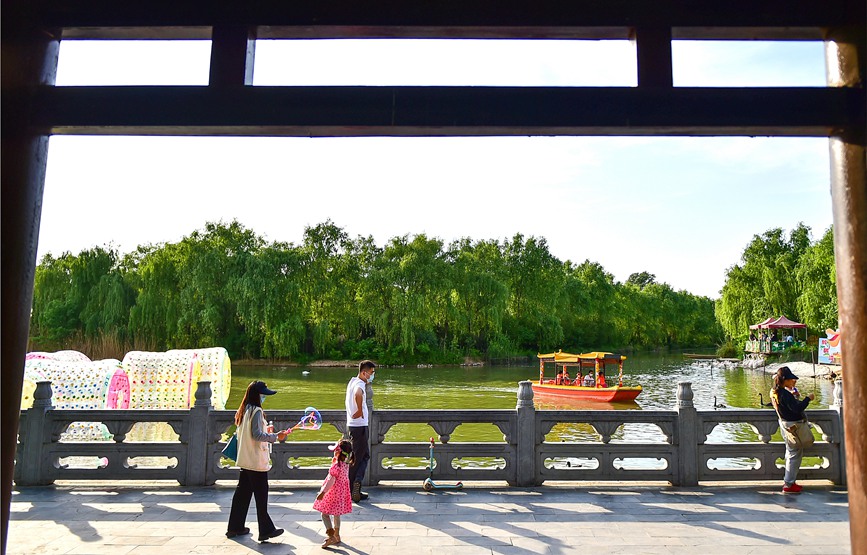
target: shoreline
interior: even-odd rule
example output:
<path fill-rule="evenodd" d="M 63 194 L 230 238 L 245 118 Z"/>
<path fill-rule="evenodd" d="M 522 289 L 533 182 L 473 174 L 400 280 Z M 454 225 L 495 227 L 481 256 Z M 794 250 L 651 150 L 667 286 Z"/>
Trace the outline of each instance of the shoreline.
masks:
<path fill-rule="evenodd" d="M 360 361 L 344 360 L 320 360 L 303 363 L 282 360 L 268 359 L 241 359 L 232 361 L 232 365 L 255 366 L 291 367 L 293 368 L 301 367 L 328 368 L 357 368 Z"/>
<path fill-rule="evenodd" d="M 842 378 L 842 370 L 841 366 L 795 361 L 788 362 L 774 362 L 754 369 L 769 374 L 775 374 L 778 368 L 782 366 L 787 366 L 801 379 L 812 377 L 831 380 Z M 304 367 L 328 369 L 328 368 L 341 369 L 357 368 L 360 360 L 320 360 L 303 363 L 291 361 L 268 359 L 241 359 L 232 362 L 233 365 L 250 366 L 266 366 L 292 368 Z M 465 359 L 461 366 L 484 366 L 485 362 L 469 359 Z M 384 368 L 404 368 L 404 365 L 378 365 Z M 425 364 L 417 366 L 427 368 L 434 366 Z M 414 364 L 407 367 L 417 367 Z M 812 370 L 815 366 L 815 376 Z"/>
<path fill-rule="evenodd" d="M 761 367 L 765 373 L 771 374 L 775 374 L 778 368 L 782 366 L 788 366 L 799 379 L 804 379 L 813 377 L 831 380 L 842 378 L 842 368 L 841 366 L 795 361 L 789 362 L 777 362 L 771 363 L 763 367 Z M 815 375 L 812 373 L 815 366 Z"/>

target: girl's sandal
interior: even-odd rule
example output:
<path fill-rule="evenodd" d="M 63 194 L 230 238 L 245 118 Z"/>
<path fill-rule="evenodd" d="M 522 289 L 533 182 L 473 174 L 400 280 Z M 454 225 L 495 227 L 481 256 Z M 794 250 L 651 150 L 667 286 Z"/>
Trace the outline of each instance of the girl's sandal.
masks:
<path fill-rule="evenodd" d="M 327 529 L 326 531 L 327 537 L 320 546 L 324 549 L 338 542 L 334 542 L 334 533 L 333 529 Z"/>

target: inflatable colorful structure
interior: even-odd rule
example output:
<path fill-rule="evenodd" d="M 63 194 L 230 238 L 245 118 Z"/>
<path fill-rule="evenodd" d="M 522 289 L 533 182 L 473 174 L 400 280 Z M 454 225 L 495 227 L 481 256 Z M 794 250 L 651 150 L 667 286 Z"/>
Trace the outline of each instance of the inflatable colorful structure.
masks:
<path fill-rule="evenodd" d="M 74 351 L 62 351 L 55 353 L 34 352 L 26 355 L 21 409 L 31 408 L 34 394 L 37 381 L 48 380 L 52 382 L 52 405 L 58 409 L 185 409 L 194 406 L 197 382 L 203 380 L 211 381 L 212 405 L 217 409 L 224 409 L 231 389 L 231 361 L 225 348 L 213 348 L 149 352 L 135 351 L 127 353 L 122 363 L 115 359 L 92 361 L 84 354 Z"/>
<path fill-rule="evenodd" d="M 90 409 L 129 409 L 130 397 L 130 384 L 119 360 L 113 359 L 93 361 L 81 353 L 73 351 L 62 351 L 57 353 L 30 353 L 25 358 L 24 386 L 22 392 L 21 408 L 29 408 L 33 403 L 33 394 L 37 382 L 47 380 L 52 383 L 52 404 L 55 408 L 63 410 Z M 106 427 L 98 422 L 74 422 L 61 436 L 63 440 L 77 440 L 107 439 L 111 437 Z"/>
<path fill-rule="evenodd" d="M 231 362 L 226 349 L 214 348 L 149 352 L 134 351 L 126 354 L 122 362 L 115 359 L 93 361 L 78 351 L 61 351 L 53 353 L 33 352 L 26 355 L 21 404 L 22 410 L 33 406 L 33 396 L 38 381 L 51 381 L 52 405 L 57 409 L 188 409 L 194 405 L 197 382 L 201 380 L 211 380 L 212 404 L 216 409 L 224 409 L 231 387 Z M 111 438 L 107 428 L 99 422 L 74 422 L 61 437 L 61 440 L 74 441 Z"/>
<path fill-rule="evenodd" d="M 222 347 L 204 349 L 174 350 L 163 352 L 151 352 L 133 351 L 126 354 L 122 364 L 130 381 L 131 397 L 131 409 L 167 409 L 190 408 L 195 404 L 195 392 L 198 381 L 210 381 L 212 393 L 211 401 L 214 409 L 223 410 L 231 387 L 231 363 L 227 351 Z"/>
<path fill-rule="evenodd" d="M 52 382 L 52 405 L 58 409 L 125 409 L 130 407 L 130 384 L 119 360 L 113 359 L 92 361 L 81 353 L 75 353 L 80 356 L 69 356 L 70 350 L 58 353 L 29 353 L 25 359 L 25 372 L 21 408 L 29 408 L 33 402 L 33 392 L 38 381 L 48 380 Z"/>

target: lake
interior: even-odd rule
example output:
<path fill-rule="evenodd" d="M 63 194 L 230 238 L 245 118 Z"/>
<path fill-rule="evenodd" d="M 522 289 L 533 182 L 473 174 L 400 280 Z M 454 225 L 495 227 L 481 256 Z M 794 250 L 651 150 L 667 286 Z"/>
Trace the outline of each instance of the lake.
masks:
<path fill-rule="evenodd" d="M 677 382 L 691 381 L 697 410 L 713 410 L 714 400 L 731 408 L 759 408 L 759 393 L 769 402 L 767 393 L 772 383 L 772 376 L 760 369 L 723 369 L 711 367 L 708 361 L 687 360 L 679 353 L 629 355 L 624 364 L 624 385 L 643 385 L 643 391 L 635 403 L 617 404 L 582 402 L 535 396 L 536 409 L 588 409 L 611 410 L 673 409 L 675 405 Z M 518 381 L 538 379 L 538 365 L 519 367 L 487 366 L 483 367 L 379 368 L 374 381 L 374 405 L 378 409 L 515 409 Z M 226 408 L 237 408 L 249 381 L 262 379 L 279 393 L 266 401 L 264 409 L 303 409 L 311 405 L 319 409 L 343 409 L 347 381 L 357 373 L 355 369 L 271 366 L 246 366 L 238 364 L 232 367 L 232 388 Z M 826 408 L 832 400 L 833 382 L 801 374 L 798 388 L 805 393 L 815 392 L 816 397 L 810 408 Z M 547 437 L 550 441 L 594 441 L 599 437 L 588 424 L 558 424 Z M 450 441 L 502 441 L 502 434 L 492 425 L 467 424 L 458 427 Z M 649 424 L 623 425 L 611 441 L 664 441 L 658 427 Z M 386 436 L 386 441 L 425 441 L 433 432 L 428 425 L 404 424 L 393 427 Z M 713 441 L 756 441 L 756 435 L 747 424 L 718 426 L 708 439 Z M 291 440 L 331 440 L 336 433 L 333 427 L 326 426 L 320 431 L 293 434 Z"/>

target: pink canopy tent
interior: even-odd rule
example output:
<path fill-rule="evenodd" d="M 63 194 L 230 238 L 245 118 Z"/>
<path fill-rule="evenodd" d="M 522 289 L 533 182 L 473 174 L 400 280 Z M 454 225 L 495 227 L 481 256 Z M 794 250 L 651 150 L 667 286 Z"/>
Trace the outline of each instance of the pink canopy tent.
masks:
<path fill-rule="evenodd" d="M 774 319 L 773 317 L 770 317 L 765 320 L 759 323 L 750 326 L 750 329 L 758 329 L 763 327 L 767 324 L 775 320 Z"/>
<path fill-rule="evenodd" d="M 777 329 L 781 328 L 790 329 L 804 329 L 808 327 L 804 324 L 795 322 L 783 316 L 780 317 L 769 322 L 767 321 L 760 324 L 760 327 L 764 329 Z"/>

